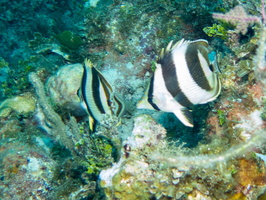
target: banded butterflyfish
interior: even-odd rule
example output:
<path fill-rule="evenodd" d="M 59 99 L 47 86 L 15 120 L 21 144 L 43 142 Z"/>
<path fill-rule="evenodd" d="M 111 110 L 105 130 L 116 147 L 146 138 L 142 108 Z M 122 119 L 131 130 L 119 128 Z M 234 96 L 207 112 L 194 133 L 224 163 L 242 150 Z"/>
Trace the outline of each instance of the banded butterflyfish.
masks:
<path fill-rule="evenodd" d="M 174 113 L 177 118 L 185 125 L 189 127 L 193 127 L 193 120 L 191 110 L 187 109 L 190 105 L 203 104 L 215 100 L 220 93 L 221 89 L 221 83 L 217 73 L 219 69 L 215 58 L 210 61 L 210 58 L 214 58 L 216 56 L 210 56 L 211 52 L 210 53 L 208 42 L 205 40 L 201 39 L 193 41 L 187 41 L 183 39 L 172 45 L 172 40 L 165 49 L 162 49 L 161 54 L 157 63 L 153 76 L 142 100 L 138 103 L 137 107 L 140 109 L 152 109 L 161 111 Z"/>
<path fill-rule="evenodd" d="M 89 116 L 89 125 L 92 132 L 94 129 L 95 120 L 101 123 L 105 115 L 116 116 L 120 118 L 123 113 L 124 109 L 124 104 L 122 100 L 114 94 L 114 92 L 111 86 L 104 76 L 94 67 L 92 63 L 89 59 L 85 59 L 83 67 L 84 67 L 83 75 L 79 92 L 80 100 L 81 98 L 83 108 L 84 108 Z"/>

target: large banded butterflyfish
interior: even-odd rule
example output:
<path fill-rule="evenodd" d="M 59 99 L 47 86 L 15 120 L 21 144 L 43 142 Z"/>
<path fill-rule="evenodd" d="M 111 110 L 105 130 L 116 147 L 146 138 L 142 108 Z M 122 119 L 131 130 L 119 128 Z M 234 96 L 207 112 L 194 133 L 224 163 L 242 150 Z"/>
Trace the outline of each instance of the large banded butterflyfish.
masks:
<path fill-rule="evenodd" d="M 85 59 L 83 67 L 84 67 L 83 75 L 80 88 L 79 93 L 82 103 L 82 105 L 85 109 L 89 115 L 89 119 L 90 129 L 94 131 L 94 123 L 96 119 L 100 124 L 103 119 L 104 115 L 115 116 L 120 118 L 123 113 L 124 109 L 124 104 L 122 100 L 114 94 L 114 92 L 111 86 L 104 76 L 95 68 L 90 60 Z"/>
<path fill-rule="evenodd" d="M 217 63 L 215 59 L 210 60 L 210 53 L 208 42 L 205 40 L 201 39 L 193 41 L 187 41 L 183 39 L 173 45 L 171 40 L 166 49 L 162 49 L 160 57 L 156 65 L 156 68 L 143 98 L 138 104 L 137 107 L 141 109 L 152 109 L 161 111 L 174 113 L 177 118 L 186 126 L 193 127 L 193 120 L 191 112 L 188 107 L 192 105 L 203 104 L 215 100 L 220 93 L 221 89 L 221 83 L 217 73 L 219 70 Z"/>

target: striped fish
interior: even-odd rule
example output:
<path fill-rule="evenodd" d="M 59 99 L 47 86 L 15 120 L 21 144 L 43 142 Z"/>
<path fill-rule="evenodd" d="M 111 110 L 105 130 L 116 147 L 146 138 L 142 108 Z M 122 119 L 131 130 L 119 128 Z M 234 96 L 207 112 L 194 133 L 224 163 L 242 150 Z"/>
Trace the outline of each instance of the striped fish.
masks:
<path fill-rule="evenodd" d="M 94 131 L 94 122 L 95 120 L 101 123 L 103 117 L 103 113 L 111 116 L 113 115 L 119 117 L 123 114 L 124 108 L 124 103 L 115 95 L 111 86 L 102 74 L 95 68 L 90 60 L 85 59 L 83 67 L 84 67 L 83 75 L 81 83 L 81 87 L 79 91 L 79 95 L 81 99 L 83 106 L 89 115 L 90 129 Z"/>
<path fill-rule="evenodd" d="M 177 118 L 186 126 L 193 127 L 193 120 L 191 112 L 188 108 L 190 105 L 203 104 L 215 100 L 220 93 L 221 89 L 221 83 L 217 74 L 218 68 L 216 61 L 210 62 L 210 53 L 208 48 L 209 46 L 207 41 L 202 39 L 193 41 L 187 41 L 183 39 L 173 45 L 171 40 L 166 49 L 162 49 L 160 57 L 156 65 L 156 69 L 145 94 L 142 100 L 138 103 L 137 107 L 141 109 L 153 109 L 155 110 L 174 113 Z"/>

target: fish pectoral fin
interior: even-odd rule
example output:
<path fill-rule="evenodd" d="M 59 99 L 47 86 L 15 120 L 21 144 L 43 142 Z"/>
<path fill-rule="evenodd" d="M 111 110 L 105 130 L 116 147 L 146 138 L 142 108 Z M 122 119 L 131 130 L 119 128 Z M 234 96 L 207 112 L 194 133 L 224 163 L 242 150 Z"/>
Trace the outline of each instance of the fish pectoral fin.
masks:
<path fill-rule="evenodd" d="M 195 126 L 193 124 L 193 119 L 192 114 L 190 110 L 186 108 L 181 108 L 183 109 L 180 109 L 176 111 L 173 112 L 175 115 L 185 126 L 191 127 Z"/>

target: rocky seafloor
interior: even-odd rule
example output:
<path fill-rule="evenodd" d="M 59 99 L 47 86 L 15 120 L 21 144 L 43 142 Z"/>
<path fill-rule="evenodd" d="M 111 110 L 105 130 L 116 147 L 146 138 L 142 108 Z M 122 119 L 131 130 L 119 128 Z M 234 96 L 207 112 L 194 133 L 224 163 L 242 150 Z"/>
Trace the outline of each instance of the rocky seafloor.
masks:
<path fill-rule="evenodd" d="M 266 167 L 265 128 L 266 112 L 265 108 L 266 60 L 266 18 L 264 1 L 184 1 L 96 0 L 82 1 L 26 0 L 22 1 L 0 1 L 0 23 L 1 27 L 0 90 L 0 200 L 13 199 L 71 199 L 76 200 L 95 199 L 169 199 L 192 200 L 196 199 L 261 200 L 266 199 Z M 193 107 L 194 128 L 185 127 L 173 114 L 147 110 L 138 110 L 135 105 L 142 98 L 153 72 L 153 68 L 162 48 L 166 47 L 171 40 L 177 41 L 183 38 L 189 40 L 206 39 L 216 53 L 221 73 L 222 92 L 214 102 Z M 97 124 L 94 133 L 89 129 L 88 118 L 80 106 L 79 90 L 83 71 L 82 65 L 85 58 L 89 59 L 111 84 L 115 92 L 125 102 L 125 111 L 121 119 L 113 116 L 104 116 L 102 124 Z"/>

